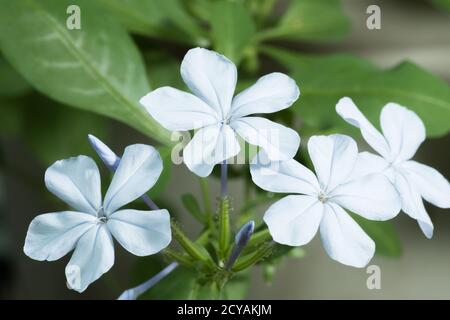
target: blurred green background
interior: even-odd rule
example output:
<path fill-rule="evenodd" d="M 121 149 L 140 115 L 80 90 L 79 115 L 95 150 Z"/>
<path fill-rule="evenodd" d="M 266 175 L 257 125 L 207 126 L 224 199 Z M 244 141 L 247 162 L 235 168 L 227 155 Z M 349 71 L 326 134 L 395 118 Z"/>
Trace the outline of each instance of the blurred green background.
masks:
<path fill-rule="evenodd" d="M 168 262 L 158 258 L 136 258 L 116 245 L 116 261 L 113 269 L 81 295 L 66 288 L 64 270 L 68 257 L 51 263 L 34 261 L 24 255 L 22 249 L 28 224 L 38 214 L 65 209 L 63 203 L 46 191 L 43 181 L 44 170 L 54 161 L 78 154 L 88 154 L 96 159 L 87 142 L 87 133 L 95 134 L 119 153 L 126 145 L 139 142 L 155 144 L 166 157 L 164 175 L 152 195 L 162 207 L 167 207 L 182 223 L 183 228 L 193 237 L 199 229 L 198 223 L 187 213 L 180 196 L 189 193 L 200 199 L 199 180 L 182 165 L 171 165 L 169 133 L 157 126 L 137 105 L 138 98 L 152 89 L 165 85 L 184 88 L 179 75 L 179 64 L 187 49 L 196 46 L 209 47 L 226 55 L 239 65 L 239 90 L 254 82 L 259 76 L 272 71 L 287 72 L 296 79 L 302 92 L 299 102 L 288 110 L 275 115 L 275 119 L 297 129 L 305 143 L 310 135 L 336 132 L 355 133 L 334 113 L 334 106 L 340 96 L 351 95 L 376 124 L 380 108 L 388 101 L 395 101 L 411 108 L 423 118 L 429 138 L 421 147 L 415 159 L 434 167 L 450 178 L 449 128 L 450 123 L 450 0 L 401 0 L 377 1 L 355 0 L 235 0 L 78 0 L 0 0 L 0 298 L 65 299 L 116 298 L 121 291 L 146 279 Z M 377 255 L 371 263 L 381 267 L 381 290 L 368 290 L 366 286 L 367 270 L 347 267 L 330 260 L 317 237 L 303 249 L 301 257 L 285 259 L 279 263 L 266 262 L 250 271 L 249 282 L 236 289 L 246 297 L 258 299 L 371 298 L 450 298 L 450 218 L 447 211 L 429 206 L 428 210 L 435 225 L 435 233 L 432 241 L 425 238 L 414 221 L 402 214 L 391 223 L 364 225 L 377 244 Z M 252 206 L 251 212 L 259 223 L 269 201 L 249 183 L 246 167 L 235 166 L 230 184 L 236 222 L 241 208 Z M 187 278 L 178 276 L 165 283 L 162 292 L 147 294 L 149 298 L 181 297 Z M 81 9 L 81 30 L 67 30 L 65 24 L 68 4 L 78 4 Z M 367 7 L 375 3 L 381 7 L 381 30 L 370 30 L 366 27 Z M 218 194 L 219 188 L 216 175 L 210 179 L 211 195 Z M 108 172 L 103 170 L 103 185 L 107 185 Z M 305 161 L 302 148 L 299 153 L 300 160 Z M 360 149 L 369 149 L 359 140 Z"/>

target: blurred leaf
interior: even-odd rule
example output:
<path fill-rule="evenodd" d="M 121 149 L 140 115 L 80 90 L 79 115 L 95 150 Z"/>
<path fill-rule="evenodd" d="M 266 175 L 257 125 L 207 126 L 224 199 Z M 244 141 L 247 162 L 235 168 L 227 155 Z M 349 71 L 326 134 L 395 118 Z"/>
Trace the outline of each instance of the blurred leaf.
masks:
<path fill-rule="evenodd" d="M 6 181 L 5 172 L 4 168 L 0 168 L 0 271 L 3 271 L 2 266 L 7 262 L 2 260 L 3 257 L 10 253 L 11 243 L 11 237 L 10 226 L 8 220 L 6 216 L 7 204 L 7 200 Z M 2 289 L 2 285 L 4 281 L 6 275 L 2 274 L 0 277 L 0 289 Z M 3 162 L 3 160 L 0 161 Z"/>
<path fill-rule="evenodd" d="M 1 133 L 18 137 L 28 145 L 36 156 L 43 164 L 48 165 L 59 159 L 66 158 L 82 154 L 94 155 L 87 139 L 87 134 L 91 133 L 99 136 L 106 137 L 109 132 L 106 119 L 94 114 L 81 110 L 65 107 L 41 95 L 35 93 L 18 99 L 0 100 L 0 121 Z"/>
<path fill-rule="evenodd" d="M 0 44 L 6 58 L 35 88 L 54 99 L 67 104 L 105 115 L 126 123 L 163 143 L 170 144 L 169 133 L 155 122 L 138 103 L 139 98 L 149 91 L 144 65 L 136 47 L 122 26 L 107 15 L 99 14 L 101 10 L 94 1 L 82 0 L 75 1 L 81 6 L 81 30 L 69 30 L 66 26 L 66 7 L 75 2 L 68 0 L 50 0 L 44 1 L 29 0 L 25 1 L 5 1 L 0 12 Z"/>
<path fill-rule="evenodd" d="M 162 270 L 167 264 L 161 259 L 161 255 L 152 255 L 150 256 L 140 257 L 133 266 L 130 273 L 129 273 L 131 278 L 130 287 L 136 286 L 144 282 Z"/>
<path fill-rule="evenodd" d="M 163 163 L 163 170 L 157 182 L 151 189 L 149 192 L 150 198 L 154 199 L 163 194 L 166 189 L 171 177 L 172 165 L 171 155 L 171 151 L 172 151 L 170 147 L 159 147 L 158 150 L 161 156 Z"/>
<path fill-rule="evenodd" d="M 54 102 L 44 98 L 34 95 L 27 99 L 29 104 L 33 103 L 34 105 L 24 106 L 23 113 L 23 128 L 26 129 L 21 131 L 21 136 L 25 142 L 29 145 L 37 156 L 45 165 L 49 165 L 59 159 L 67 158 L 81 154 L 94 155 L 86 137 L 90 133 L 100 137 L 108 137 L 108 127 L 105 119 L 95 114 L 80 110 L 64 107 Z"/>
<path fill-rule="evenodd" d="M 258 194 L 253 198 L 247 200 L 241 208 L 240 213 L 241 214 L 245 214 L 249 211 L 251 211 L 262 205 L 267 205 L 273 203 L 281 198 L 280 194 L 276 194 L 271 192 L 264 192 L 259 194 Z"/>
<path fill-rule="evenodd" d="M 180 266 L 169 275 L 141 296 L 141 299 L 157 299 L 161 300 L 170 299 L 188 299 L 196 281 L 197 272 L 194 270 Z M 228 299 L 245 299 L 248 291 L 249 281 L 248 273 L 242 272 L 237 275 L 230 280 L 225 287 L 224 297 Z M 202 287 L 199 291 L 197 299 L 212 299 L 211 292 L 208 287 Z"/>
<path fill-rule="evenodd" d="M 301 116 L 302 122 L 316 130 L 333 128 L 346 131 L 351 129 L 335 112 L 335 105 L 342 96 L 350 96 L 374 125 L 378 126 L 380 110 L 387 102 L 395 102 L 414 110 L 422 119 L 427 127 L 427 136 L 440 136 L 446 134 L 450 128 L 450 86 L 440 79 L 411 63 L 405 62 L 387 71 L 382 70 L 368 62 L 354 56 L 343 54 L 324 56 L 315 56 L 298 54 L 279 49 L 265 47 L 264 52 L 288 68 L 292 77 L 297 81 L 301 91 L 301 96 L 292 108 Z"/>
<path fill-rule="evenodd" d="M 95 0 L 100 2 L 123 23 L 128 30 L 140 34 L 154 36 L 158 36 L 159 28 L 163 24 L 165 17 L 159 8 L 159 1 L 135 0 Z"/>
<path fill-rule="evenodd" d="M 342 39 L 348 31 L 350 26 L 348 18 L 344 14 L 339 0 L 291 0 L 290 5 L 286 10 L 284 15 L 278 24 L 274 29 L 269 29 L 261 33 L 260 37 L 264 39 L 281 39 L 296 40 L 319 41 L 334 41 Z"/>
<path fill-rule="evenodd" d="M 96 0 L 100 2 L 119 18 L 124 25 L 132 32 L 157 38 L 170 39 L 186 43 L 196 43 L 200 40 L 201 30 L 197 25 L 195 19 L 188 14 L 180 0 Z"/>
<path fill-rule="evenodd" d="M 396 257 L 400 256 L 402 252 L 402 248 L 400 240 L 394 228 L 390 222 L 386 221 L 374 221 L 368 220 L 356 214 L 352 214 L 353 218 L 376 244 L 376 254 L 384 256 Z"/>
<path fill-rule="evenodd" d="M 0 133 L 3 135 L 18 135 L 23 129 L 23 106 L 20 100 L 16 99 L 0 99 Z"/>
<path fill-rule="evenodd" d="M 16 72 L 8 62 L 7 63 L 1 55 L 0 58 L 0 96 L 5 97 L 13 97 L 21 95 L 26 93 L 30 91 L 31 89 L 30 85 Z"/>
<path fill-rule="evenodd" d="M 182 80 L 180 73 L 180 62 L 165 52 L 151 51 L 144 54 L 144 59 L 148 68 L 148 76 L 150 84 L 152 88 L 157 88 L 165 86 L 169 86 L 177 88 L 182 90 L 186 90 L 186 86 Z"/>
<path fill-rule="evenodd" d="M 204 214 L 201 209 L 199 204 L 195 197 L 192 194 L 188 193 L 187 194 L 183 194 L 181 198 L 184 206 L 187 211 L 196 219 L 200 222 L 204 222 L 205 218 Z"/>
<path fill-rule="evenodd" d="M 196 38 L 196 42 L 200 45 L 207 45 L 206 43 L 202 44 L 201 42 L 207 39 L 198 38 L 201 36 L 202 32 L 200 28 L 196 23 L 192 16 L 188 14 L 183 5 L 186 1 L 174 0 L 159 0 L 160 2 L 161 8 L 170 19 L 170 22 L 177 26 L 181 30 L 186 32 L 192 36 Z"/>
<path fill-rule="evenodd" d="M 295 247 L 279 244 L 277 243 L 271 255 L 270 255 L 262 262 L 265 263 L 272 263 L 278 261 L 283 258 L 285 257 L 298 258 L 302 258 L 306 255 L 305 250 L 301 247 Z"/>
<path fill-rule="evenodd" d="M 271 18 L 274 18 L 275 15 L 271 16 L 271 13 L 276 12 L 274 8 L 278 1 L 279 0 L 245 0 L 241 2 L 246 6 L 253 17 L 256 25 L 260 27 L 268 23 Z"/>
<path fill-rule="evenodd" d="M 200 19 L 207 22 L 209 20 L 210 14 L 211 4 L 214 2 L 210 0 L 190 0 L 185 2 L 190 12 L 191 12 Z"/>
<path fill-rule="evenodd" d="M 432 0 L 432 3 L 438 8 L 448 11 L 450 11 L 450 0 Z"/>
<path fill-rule="evenodd" d="M 255 32 L 255 27 L 248 11 L 240 2 L 232 2 L 228 0 L 215 1 L 211 6 L 210 22 L 212 29 L 212 37 L 215 50 L 223 54 L 237 64 L 238 64 L 242 56 L 244 49 L 248 46 L 252 39 Z"/>
<path fill-rule="evenodd" d="M 305 257 L 306 253 L 302 247 L 292 247 L 278 244 L 275 248 L 274 253 L 262 262 L 261 264 L 263 272 L 263 279 L 267 284 L 271 284 L 278 270 L 283 264 L 286 260 L 286 258 L 299 259 Z"/>
<path fill-rule="evenodd" d="M 246 299 L 248 294 L 250 283 L 250 277 L 248 272 L 241 272 L 237 274 L 226 284 L 224 292 L 224 298 L 226 299 L 241 300 Z M 211 299 L 210 295 L 207 290 L 203 295 L 204 299 Z"/>

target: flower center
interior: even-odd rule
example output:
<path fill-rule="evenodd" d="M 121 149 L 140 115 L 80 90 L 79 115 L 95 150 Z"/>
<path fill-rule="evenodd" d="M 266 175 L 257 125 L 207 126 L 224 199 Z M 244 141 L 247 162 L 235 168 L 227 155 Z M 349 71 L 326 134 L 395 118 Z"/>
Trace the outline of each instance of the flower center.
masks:
<path fill-rule="evenodd" d="M 327 195 L 322 192 L 320 192 L 318 196 L 318 200 L 323 203 L 325 203 L 328 199 Z"/>
<path fill-rule="evenodd" d="M 99 223 L 103 224 L 107 222 L 108 220 L 106 216 L 101 216 L 103 217 L 99 217 L 97 218 L 98 222 Z"/>
<path fill-rule="evenodd" d="M 103 209 L 103 207 L 102 207 L 98 210 L 97 215 L 97 219 L 98 223 L 106 223 L 108 219 L 107 218 L 106 214 Z"/>
<path fill-rule="evenodd" d="M 231 120 L 228 116 L 227 118 L 220 121 L 221 124 L 224 125 L 229 125 L 231 121 Z"/>

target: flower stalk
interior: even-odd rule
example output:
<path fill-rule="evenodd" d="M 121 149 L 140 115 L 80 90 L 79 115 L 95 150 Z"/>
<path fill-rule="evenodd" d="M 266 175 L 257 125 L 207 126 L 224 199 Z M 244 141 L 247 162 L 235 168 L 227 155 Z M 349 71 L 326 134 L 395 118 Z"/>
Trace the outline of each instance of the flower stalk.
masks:
<path fill-rule="evenodd" d="M 226 198 L 221 199 L 219 205 L 219 210 L 218 214 L 219 220 L 219 256 L 222 262 L 224 260 L 227 254 L 229 248 L 230 238 L 230 217 L 229 213 L 230 209 L 230 202 L 227 196 Z"/>
<path fill-rule="evenodd" d="M 199 178 L 200 186 L 201 191 L 203 200 L 203 206 L 208 226 L 211 229 L 213 226 L 213 211 L 211 205 L 208 187 L 207 179 L 203 178 Z"/>
<path fill-rule="evenodd" d="M 172 260 L 173 260 L 181 265 L 187 266 L 190 267 L 193 265 L 193 261 L 190 256 L 186 256 L 186 255 L 176 251 L 169 248 L 168 248 L 164 250 L 163 253 L 166 257 Z"/>
<path fill-rule="evenodd" d="M 223 200 L 226 196 L 227 198 L 228 190 L 228 169 L 226 160 L 224 160 L 221 165 L 221 197 Z"/>
<path fill-rule="evenodd" d="M 145 282 L 133 288 L 131 288 L 123 292 L 118 298 L 118 300 L 135 300 L 142 294 L 148 290 L 172 272 L 178 265 L 178 263 L 174 262 L 163 269 L 157 274 Z"/>
<path fill-rule="evenodd" d="M 177 221 L 172 220 L 171 226 L 172 228 L 172 232 L 173 236 L 185 251 L 189 255 L 195 260 L 199 260 L 210 266 L 212 265 L 212 260 L 208 252 L 201 246 L 190 240 L 179 227 L 176 222 Z"/>
<path fill-rule="evenodd" d="M 271 253 L 275 245 L 275 242 L 271 241 L 264 244 L 260 247 L 253 253 L 243 257 L 237 261 L 233 268 L 232 269 L 233 272 L 238 272 L 243 270 L 259 262 L 266 257 Z"/>

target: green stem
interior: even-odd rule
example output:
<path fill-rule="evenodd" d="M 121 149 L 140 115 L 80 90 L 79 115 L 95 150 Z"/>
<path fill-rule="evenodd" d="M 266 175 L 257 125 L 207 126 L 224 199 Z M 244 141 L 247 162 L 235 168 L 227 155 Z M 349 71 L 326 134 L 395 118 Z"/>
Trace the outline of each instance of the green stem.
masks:
<path fill-rule="evenodd" d="M 226 256 L 229 248 L 230 240 L 230 217 L 229 213 L 230 207 L 229 197 L 225 197 L 220 200 L 219 207 L 219 257 L 223 260 Z"/>
<path fill-rule="evenodd" d="M 210 230 L 206 229 L 208 230 L 204 230 L 196 240 L 195 243 L 202 246 L 206 245 L 209 239 L 210 234 Z"/>
<path fill-rule="evenodd" d="M 289 32 L 282 28 L 269 28 L 259 32 L 254 38 L 254 42 L 259 43 L 265 41 L 270 40 L 284 36 L 289 35 Z"/>
<path fill-rule="evenodd" d="M 187 266 L 191 266 L 193 265 L 193 261 L 187 256 L 179 252 L 177 252 L 169 248 L 168 248 L 163 251 L 163 252 L 168 258 L 173 260 L 179 263 L 180 264 Z"/>
<path fill-rule="evenodd" d="M 178 226 L 176 221 L 172 221 L 171 225 L 172 231 L 173 236 L 185 251 L 189 255 L 195 260 L 199 260 L 204 262 L 208 264 L 212 261 L 207 251 L 201 246 L 200 246 L 189 239 Z"/>
<path fill-rule="evenodd" d="M 213 281 L 211 284 L 211 288 L 212 298 L 214 300 L 218 300 L 222 299 L 223 285 L 222 285 L 217 282 Z"/>
<path fill-rule="evenodd" d="M 199 285 L 198 281 L 194 281 L 194 282 L 192 286 L 191 291 L 190 291 L 188 299 L 191 300 L 196 300 L 198 297 L 199 292 L 200 288 L 200 283 Z"/>
<path fill-rule="evenodd" d="M 192 266 L 193 262 L 192 257 L 183 253 L 175 251 L 175 250 L 168 248 L 166 248 L 163 252 L 168 258 L 186 266 Z M 200 246 L 204 246 L 207 242 L 209 238 L 209 230 L 204 230 L 200 235 L 195 241 L 195 245 L 196 244 Z"/>
<path fill-rule="evenodd" d="M 210 200 L 208 187 L 208 183 L 206 178 L 199 178 L 201 193 L 202 193 L 204 210 L 206 215 L 206 220 L 210 229 L 213 225 L 213 217 L 211 204 Z"/>
<path fill-rule="evenodd" d="M 259 248 L 253 253 L 243 257 L 244 258 L 238 259 L 238 260 L 232 269 L 233 272 L 236 272 L 241 271 L 257 263 L 264 258 L 269 254 L 270 254 L 275 244 L 276 243 L 272 241 L 265 244 Z"/>
<path fill-rule="evenodd" d="M 256 20 L 257 23 L 259 27 L 264 26 L 264 25 L 268 16 L 272 11 L 274 6 L 277 1 L 278 0 L 267 0 L 265 1 L 261 1 L 263 2 L 258 1 L 259 13 Z"/>

